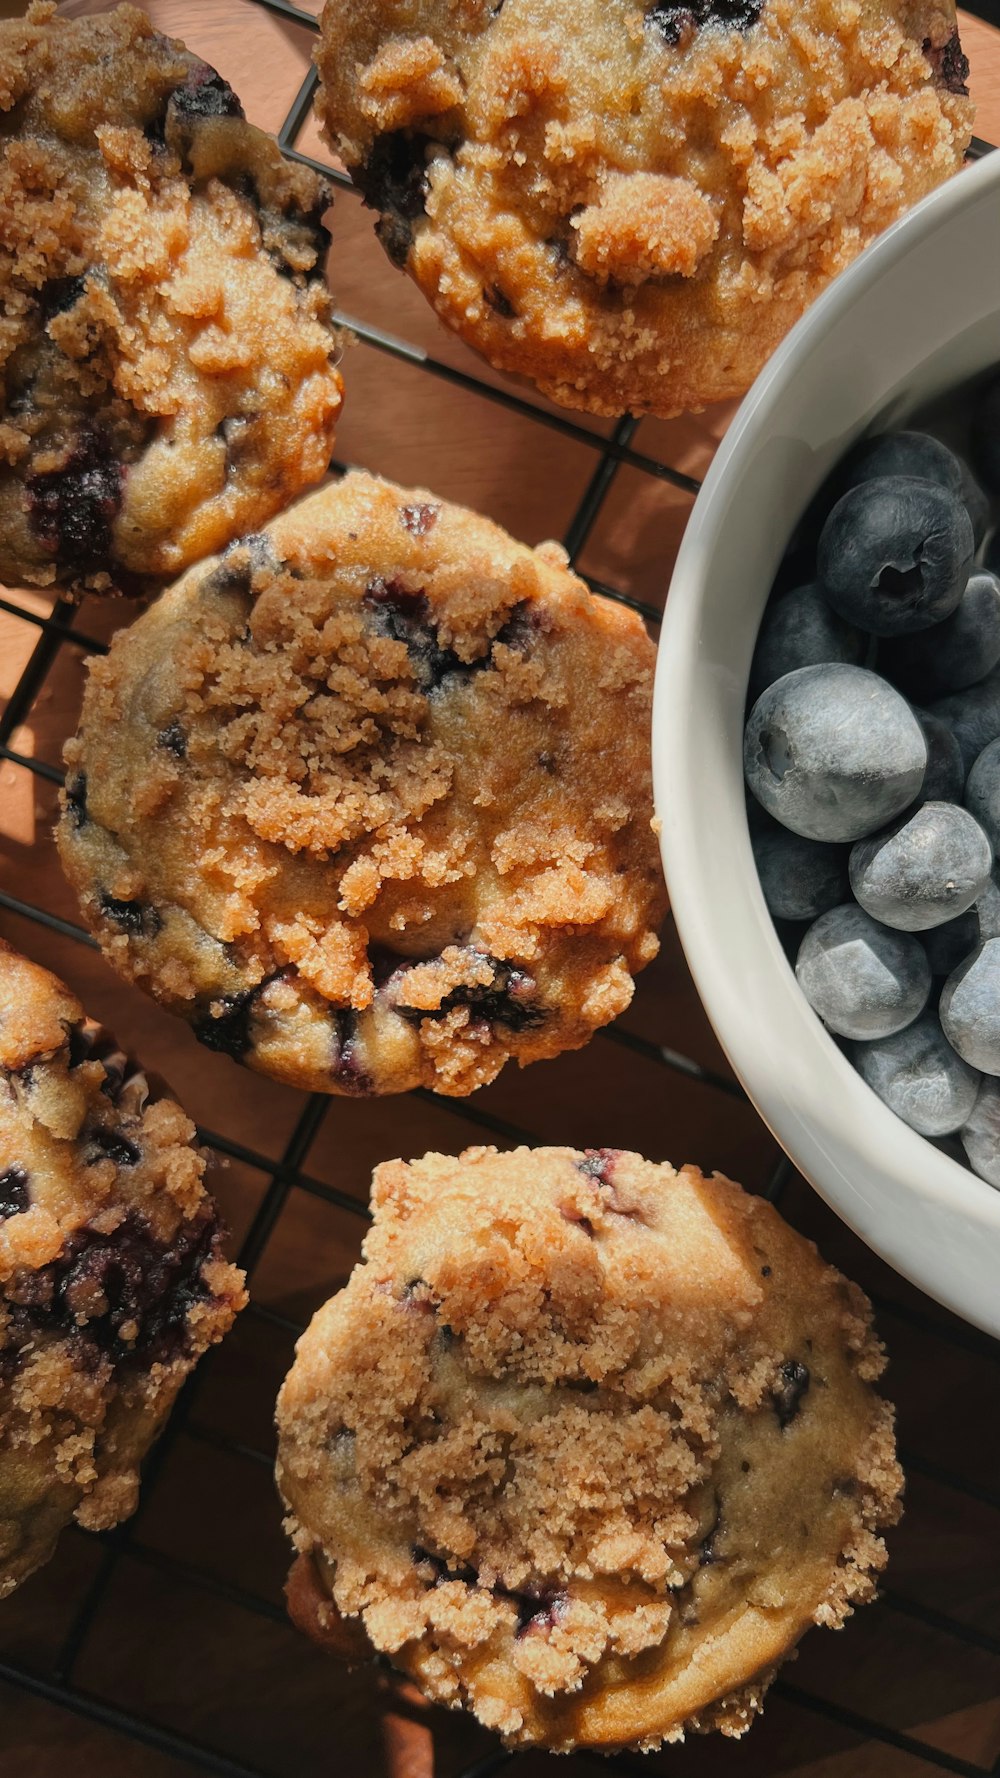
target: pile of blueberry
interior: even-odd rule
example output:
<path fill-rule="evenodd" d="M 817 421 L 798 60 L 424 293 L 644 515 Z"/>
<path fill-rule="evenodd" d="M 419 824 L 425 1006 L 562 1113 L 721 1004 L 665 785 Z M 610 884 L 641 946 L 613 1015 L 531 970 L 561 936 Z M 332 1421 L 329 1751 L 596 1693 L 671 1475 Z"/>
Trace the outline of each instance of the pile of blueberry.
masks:
<path fill-rule="evenodd" d="M 869 1086 L 902 1119 L 1000 1189 L 1000 527 L 1000 375 L 997 371 L 968 399 L 967 447 L 973 466 L 929 432 L 903 431 L 867 439 L 840 464 L 802 521 L 783 563 L 762 622 L 751 671 L 744 751 L 751 838 L 763 892 L 807 998 Z"/>

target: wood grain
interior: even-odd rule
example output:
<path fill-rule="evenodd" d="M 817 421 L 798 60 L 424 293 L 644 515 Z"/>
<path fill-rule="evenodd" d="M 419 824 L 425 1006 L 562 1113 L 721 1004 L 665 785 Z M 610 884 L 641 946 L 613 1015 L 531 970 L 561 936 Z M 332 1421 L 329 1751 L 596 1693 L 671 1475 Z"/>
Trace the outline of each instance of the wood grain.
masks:
<path fill-rule="evenodd" d="M 258 1308 L 202 1369 L 185 1429 L 174 1438 L 101 1600 L 73 1676 L 80 1689 L 274 1778 L 327 1778 L 334 1769 L 379 1778 L 454 1778 L 496 1746 L 473 1722 L 426 1707 L 411 1689 L 375 1669 L 349 1676 L 298 1638 L 281 1618 L 281 1591 L 287 1556 L 268 1466 L 273 1398 L 291 1357 L 293 1330 L 346 1276 L 358 1253 L 363 1219 L 310 1189 L 291 1190 L 252 1281 Z M 894 1538 L 889 1600 L 857 1617 L 842 1635 L 813 1634 L 758 1728 L 739 1746 L 707 1739 L 644 1761 L 642 1771 L 698 1778 L 927 1778 L 926 1762 L 865 1732 L 866 1719 L 986 1769 L 1000 1756 L 1000 1425 L 995 1412 L 998 1351 L 906 1286 L 850 1235 L 800 1179 L 792 1179 L 781 1202 L 786 1214 L 878 1298 L 910 1473 L 908 1515 Z M 780 1158 L 772 1138 L 744 1101 L 602 1035 L 580 1054 L 505 1076 L 473 1101 L 333 1102 L 305 1160 L 310 1177 L 363 1207 L 376 1161 L 488 1139 L 478 1117 L 516 1126 L 538 1141 L 621 1146 L 725 1171 L 760 1190 Z M 337 455 L 481 508 L 530 541 L 564 533 L 597 463 L 586 437 L 551 431 L 429 372 L 358 345 L 346 358 L 347 401 Z M 169 1079 L 195 1116 L 274 1165 L 294 1129 L 303 1101 L 199 1048 L 186 1029 L 117 980 L 93 952 L 6 912 L 0 932 L 69 980 L 91 1010 Z M 234 83 L 255 122 L 278 128 L 308 69 L 312 34 L 242 0 L 149 0 L 155 22 L 188 41 Z M 179 1778 L 192 1769 L 178 1753 L 160 1752 L 0 1682 L 0 1773 L 12 1778 Z M 356 198 L 337 194 L 330 276 L 342 308 L 491 387 L 512 387 L 441 330 L 417 290 L 389 267 Z M 628 467 L 620 470 L 580 557 L 585 569 L 658 606 L 691 501 L 665 482 Z M 104 1559 L 101 1542 L 71 1531 L 51 1565 L 0 1608 L 0 1657 L 50 1678 L 62 1640 Z M 54 788 L 7 762 L 0 766 L 0 886 L 74 923 L 78 916 L 51 847 Z M 622 1029 L 729 1077 L 668 924 L 662 956 L 643 978 Z M 56 766 L 79 705 L 83 657 L 64 645 L 12 746 Z M 643 421 L 633 448 L 700 475 L 731 415 L 725 410 L 676 422 Z M 982 135 L 1000 140 L 1000 38 L 985 23 L 962 19 Z M 239 1162 L 218 1173 L 218 1188 L 237 1241 L 246 1233 L 270 1183 L 268 1169 Z M 0 695 L 8 696 L 39 637 L 25 620 L 0 612 Z M 584 1778 L 592 1763 L 530 1756 L 517 1763 L 518 1778 Z M 124 606 L 87 602 L 77 625 L 102 638 L 130 615 Z M 806 1706 L 810 1696 L 854 1714 L 839 1722 Z M 300 146 L 325 154 L 310 121 Z M 46 600 L 18 596 L 25 612 L 44 612 Z M 586 436 L 608 425 L 573 416 Z"/>

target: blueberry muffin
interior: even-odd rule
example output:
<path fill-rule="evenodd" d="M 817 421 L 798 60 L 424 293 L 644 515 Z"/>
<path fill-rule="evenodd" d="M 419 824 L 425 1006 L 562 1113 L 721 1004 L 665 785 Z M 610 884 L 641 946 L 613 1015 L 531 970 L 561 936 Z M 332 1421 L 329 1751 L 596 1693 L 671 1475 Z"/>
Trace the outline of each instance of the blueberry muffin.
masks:
<path fill-rule="evenodd" d="M 510 1055 L 525 1063 L 579 1046 L 630 1002 L 633 974 L 654 956 L 665 897 L 651 821 L 649 726 L 654 651 L 637 616 L 588 592 L 552 543 L 531 551 L 476 514 L 356 472 L 184 577 L 92 664 L 79 734 L 67 747 L 68 778 L 58 838 L 63 864 L 111 964 L 191 1023 L 202 1042 L 276 1078 L 310 1090 L 359 1095 L 424 1087 L 460 1096 L 492 1079 Z"/>
<path fill-rule="evenodd" d="M 113 1037 L 85 1019 L 80 1004 L 62 983 L 0 942 L 0 1598 L 49 1558 L 59 1533 L 72 1519 L 91 1530 L 107 1529 L 132 1513 L 136 1505 L 140 1464 L 198 1358 L 225 1334 L 245 1300 L 242 1274 L 221 1255 L 223 1229 L 204 1184 L 205 1162 L 191 1123 L 164 1088 L 118 1050 Z"/>
<path fill-rule="evenodd" d="M 739 1735 L 748 1727 L 777 1666 L 812 1622 L 838 1627 L 856 1604 L 870 1599 L 886 1554 L 879 1532 L 898 1518 L 901 1475 L 895 1460 L 891 1409 L 870 1387 L 885 1365 L 865 1300 L 765 1203 L 724 1179 L 650 1163 L 618 1150 L 476 1150 L 376 1168 L 373 1227 L 349 1284 L 313 1318 L 279 1398 L 279 1480 L 298 1557 L 288 1595 L 297 1623 L 349 1659 L 381 1650 L 438 1702 L 467 1707 L 511 1744 L 650 1748 L 692 1729 Z"/>
<path fill-rule="evenodd" d="M 413 276 L 442 319 L 499 369 L 524 375 L 555 401 L 597 412 L 671 414 L 744 393 L 776 344 L 820 289 L 879 232 L 960 165 L 973 123 L 953 0 L 610 0 L 425 0 L 417 12 L 402 0 L 327 0 L 318 55 L 321 118 L 367 204 L 379 212 L 378 232 L 389 257 Z"/>
<path fill-rule="evenodd" d="M 0 208 L 5 222 L 0 237 L 0 575 L 10 583 L 141 593 L 268 518 L 327 471 L 342 394 L 323 265 L 329 238 L 320 221 L 330 193 L 309 169 L 285 161 L 274 140 L 246 122 L 236 94 L 213 70 L 130 6 L 71 22 L 42 0 L 21 20 L 0 23 Z"/>

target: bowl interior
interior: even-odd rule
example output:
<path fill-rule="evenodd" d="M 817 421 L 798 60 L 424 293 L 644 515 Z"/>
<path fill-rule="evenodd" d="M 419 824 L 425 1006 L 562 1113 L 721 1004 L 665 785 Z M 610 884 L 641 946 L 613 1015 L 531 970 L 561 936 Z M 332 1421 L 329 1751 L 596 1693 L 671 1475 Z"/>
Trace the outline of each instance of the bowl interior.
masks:
<path fill-rule="evenodd" d="M 905 1276 L 969 1320 L 1000 1336 L 1000 1194 L 901 1123 L 860 1080 L 803 998 L 777 938 L 757 880 L 747 830 L 742 773 L 744 700 L 754 643 L 769 589 L 795 523 L 831 468 L 860 434 L 891 427 L 1000 359 L 1000 153 L 956 177 L 888 231 L 824 293 L 776 353 L 735 418 L 694 507 L 672 581 L 660 645 L 653 729 L 654 782 L 666 873 L 679 934 L 705 1007 L 732 1064 L 761 1113 L 795 1163 L 851 1226 Z"/>

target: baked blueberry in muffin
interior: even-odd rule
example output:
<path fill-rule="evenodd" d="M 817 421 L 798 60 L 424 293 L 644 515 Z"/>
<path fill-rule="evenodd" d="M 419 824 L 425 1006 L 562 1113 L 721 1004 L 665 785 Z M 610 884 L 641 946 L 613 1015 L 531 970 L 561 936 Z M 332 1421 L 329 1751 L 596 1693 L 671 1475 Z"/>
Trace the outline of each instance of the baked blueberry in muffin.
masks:
<path fill-rule="evenodd" d="M 866 1300 L 767 1204 L 726 1181 L 613 1150 L 478 1150 L 376 1168 L 373 1227 L 348 1285 L 313 1318 L 279 1398 L 279 1481 L 297 1554 L 288 1599 L 299 1626 L 350 1660 L 381 1651 L 440 1703 L 466 1706 L 513 1745 L 651 1747 L 696 1728 L 739 1735 L 748 1727 L 778 1664 L 813 1622 L 835 1627 L 871 1596 L 886 1555 L 880 1532 L 898 1518 L 901 1477 L 894 1455 L 891 1409 L 871 1387 L 885 1365 Z"/>
<path fill-rule="evenodd" d="M 0 246 L 0 575 L 9 582 L 135 593 L 152 590 L 187 565 L 264 521 L 327 471 L 342 394 L 324 265 L 329 239 L 321 220 L 330 192 L 308 168 L 285 161 L 274 140 L 247 122 L 236 94 L 217 73 L 130 6 L 72 21 L 58 18 L 48 0 L 35 0 L 24 20 L 0 22 L 0 209 L 5 220 Z"/>
<path fill-rule="evenodd" d="M 207 1047 L 296 1086 L 352 1096 L 422 1087 L 461 1096 L 492 1080 L 509 1057 L 525 1063 L 580 1046 L 630 1003 L 634 975 L 654 955 L 666 898 L 652 826 L 649 727 L 654 648 L 635 614 L 587 592 L 554 544 L 530 550 L 475 513 L 362 474 L 351 474 L 219 557 L 194 568 L 116 641 L 91 671 L 78 736 L 67 746 L 68 777 L 58 841 L 64 866 L 111 964 L 189 1022 Z"/>
<path fill-rule="evenodd" d="M 140 1464 L 198 1358 L 225 1334 L 246 1299 L 242 1274 L 223 1256 L 219 1215 L 204 1183 L 206 1163 L 189 1120 L 163 1087 L 120 1051 L 111 1035 L 85 1019 L 80 1004 L 62 982 L 0 942 L 0 1598 L 49 1558 L 59 1533 L 73 1519 L 90 1530 L 108 1529 L 136 1508 Z"/>
<path fill-rule="evenodd" d="M 318 52 L 321 118 L 367 204 L 378 213 L 377 232 L 390 259 L 414 278 L 442 320 L 498 368 L 530 378 L 555 401 L 601 413 L 673 413 L 744 393 L 776 344 L 819 291 L 882 229 L 959 167 L 970 136 L 973 112 L 952 0 L 653 0 L 635 7 L 618 0 L 426 0 L 416 11 L 402 0 L 327 0 Z"/>

